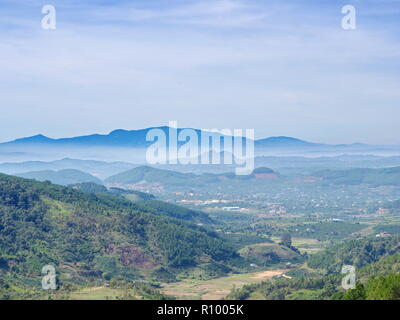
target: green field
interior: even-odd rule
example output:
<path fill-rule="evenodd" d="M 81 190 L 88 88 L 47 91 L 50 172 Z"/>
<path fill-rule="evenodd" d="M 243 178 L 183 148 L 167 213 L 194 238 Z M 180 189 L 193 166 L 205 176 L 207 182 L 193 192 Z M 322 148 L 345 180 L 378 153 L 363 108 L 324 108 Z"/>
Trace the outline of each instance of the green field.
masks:
<path fill-rule="evenodd" d="M 104 287 L 95 287 L 91 288 L 87 288 L 77 291 L 71 293 L 69 297 L 73 300 L 114 300 L 122 298 L 141 299 L 141 297 L 136 295 L 135 291 L 130 290 L 120 289 L 116 289 Z"/>

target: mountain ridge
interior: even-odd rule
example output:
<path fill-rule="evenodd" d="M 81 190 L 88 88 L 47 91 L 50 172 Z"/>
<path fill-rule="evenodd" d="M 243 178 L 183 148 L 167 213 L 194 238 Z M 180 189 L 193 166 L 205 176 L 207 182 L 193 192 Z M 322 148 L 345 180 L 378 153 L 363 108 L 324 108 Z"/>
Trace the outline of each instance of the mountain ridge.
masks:
<path fill-rule="evenodd" d="M 100 184 L 102 184 L 102 180 L 86 172 L 80 170 L 72 169 L 63 169 L 58 171 L 52 170 L 46 170 L 32 171 L 15 174 L 16 176 L 29 179 L 33 179 L 39 181 L 49 181 L 55 184 L 61 185 L 65 186 L 71 184 L 89 182 Z"/>
<path fill-rule="evenodd" d="M 54 139 L 40 134 L 29 137 L 21 138 L 6 142 L 0 143 L 0 157 L 3 161 L 28 160 L 53 160 L 67 157 L 113 161 L 128 161 L 140 164 L 147 161 L 146 150 L 158 140 L 157 135 L 153 141 L 146 141 L 147 133 L 153 129 L 163 132 L 165 136 L 166 146 L 170 146 L 170 131 L 178 135 L 185 129 L 194 130 L 197 134 L 197 138 L 206 133 L 213 141 L 209 151 L 227 151 L 232 150 L 231 137 L 225 139 L 223 133 L 187 128 L 171 128 L 167 126 L 161 126 L 135 130 L 116 129 L 106 134 L 92 134 L 66 138 L 60 138 Z M 377 145 L 357 143 L 345 144 L 328 144 L 308 141 L 293 137 L 283 136 L 274 136 L 254 140 L 254 156 L 271 155 L 289 156 L 308 155 L 314 156 L 349 154 L 371 154 L 389 156 L 400 155 L 400 145 Z M 177 141 L 178 148 L 188 143 L 187 137 L 182 141 Z M 243 146 L 247 145 L 248 138 L 243 137 L 241 142 Z M 201 143 L 203 139 L 198 139 L 198 147 L 203 147 Z M 109 153 L 110 149 L 114 148 L 115 152 Z"/>
<path fill-rule="evenodd" d="M 104 145 L 109 145 L 113 142 L 115 146 L 122 145 L 129 145 L 126 139 L 134 138 L 134 141 L 140 141 L 140 145 L 146 145 L 145 140 L 147 132 L 153 129 L 160 129 L 168 134 L 168 129 L 176 129 L 165 126 L 161 126 L 159 127 L 150 127 L 142 129 L 135 129 L 131 130 L 121 129 L 117 129 L 113 130 L 107 134 L 97 134 L 97 133 L 72 137 L 56 138 L 51 138 L 41 134 L 16 139 L 0 143 L 0 146 L 25 143 L 45 143 L 53 144 L 62 143 L 67 144 L 76 142 L 80 144 L 89 143 L 95 143 L 101 146 L 100 141 Z M 261 145 L 274 145 L 285 144 L 310 146 L 315 145 L 335 146 L 335 144 L 326 144 L 306 141 L 298 138 L 286 136 L 272 136 L 254 140 L 255 143 Z M 199 133 L 208 131 L 192 128 L 177 128 L 178 133 L 183 130 L 188 129 L 194 130 Z M 358 145 L 361 143 L 355 143 L 351 144 L 339 144 L 336 146 L 351 145 Z"/>

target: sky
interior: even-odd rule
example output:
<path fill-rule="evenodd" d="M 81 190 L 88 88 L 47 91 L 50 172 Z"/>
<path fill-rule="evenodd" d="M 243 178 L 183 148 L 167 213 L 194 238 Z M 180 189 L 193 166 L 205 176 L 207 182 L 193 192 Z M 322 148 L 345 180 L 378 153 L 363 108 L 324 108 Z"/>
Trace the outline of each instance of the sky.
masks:
<path fill-rule="evenodd" d="M 109 132 L 115 129 L 134 129 L 167 125 L 170 120 L 177 121 L 180 127 L 231 129 L 254 129 L 256 138 L 284 135 L 322 143 L 362 143 L 400 144 L 400 0 L 119 0 L 0 0 L 0 141 L 41 134 L 55 138 Z M 43 5 L 53 5 L 56 9 L 56 30 L 44 30 L 41 26 Z M 356 10 L 356 30 L 344 30 L 341 25 L 344 5 L 353 5 Z"/>

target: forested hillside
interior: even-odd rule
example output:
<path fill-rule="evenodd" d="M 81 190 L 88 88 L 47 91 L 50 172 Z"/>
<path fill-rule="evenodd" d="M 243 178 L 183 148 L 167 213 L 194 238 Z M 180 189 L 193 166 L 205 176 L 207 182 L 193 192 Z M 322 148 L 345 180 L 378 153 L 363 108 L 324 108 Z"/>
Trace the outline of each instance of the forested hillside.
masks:
<path fill-rule="evenodd" d="M 147 212 L 151 212 L 158 215 L 162 215 L 174 218 L 176 218 L 192 222 L 203 223 L 208 223 L 212 222 L 208 215 L 202 212 L 189 209 L 161 201 L 156 200 L 154 195 L 134 190 L 127 190 L 113 187 L 108 189 L 104 186 L 91 183 L 82 183 L 78 184 L 75 184 L 68 186 L 74 189 L 79 190 L 85 193 L 104 194 L 118 196 L 135 202 L 136 207 Z"/>
<path fill-rule="evenodd" d="M 316 254 L 310 257 L 308 261 L 308 265 L 313 268 L 326 269 L 328 273 L 339 272 L 343 264 L 353 265 L 359 268 L 375 262 L 383 258 L 394 254 L 400 251 L 400 236 L 393 236 L 395 237 L 362 239 L 349 241 L 329 248 L 325 251 Z"/>
<path fill-rule="evenodd" d="M 5 277 L 13 275 L 25 283 L 40 285 L 40 272 L 44 265 L 51 264 L 65 271 L 61 277 L 64 282 L 89 281 L 97 279 L 109 279 L 174 278 L 179 272 L 192 268 L 214 269 L 223 264 L 220 269 L 229 270 L 230 263 L 239 258 L 231 247 L 213 232 L 197 225 L 158 214 L 157 206 L 147 206 L 146 202 L 139 204 L 111 195 L 93 194 L 86 194 L 70 188 L 0 174 L 0 273 Z"/>
<path fill-rule="evenodd" d="M 256 299 L 279 300 L 385 300 L 400 300 L 400 246 L 399 237 L 388 237 L 390 238 L 352 240 L 332 247 L 320 253 L 311 256 L 308 260 L 307 267 L 304 271 L 308 271 L 309 275 L 300 275 L 299 269 L 288 272 L 293 278 L 283 278 L 270 280 L 255 284 L 247 285 L 239 289 L 233 290 L 227 298 L 232 299 Z M 356 266 L 356 288 L 345 291 L 340 284 L 344 276 L 340 272 L 342 266 L 346 264 Z M 315 275 L 310 274 L 310 267 L 315 269 Z"/>

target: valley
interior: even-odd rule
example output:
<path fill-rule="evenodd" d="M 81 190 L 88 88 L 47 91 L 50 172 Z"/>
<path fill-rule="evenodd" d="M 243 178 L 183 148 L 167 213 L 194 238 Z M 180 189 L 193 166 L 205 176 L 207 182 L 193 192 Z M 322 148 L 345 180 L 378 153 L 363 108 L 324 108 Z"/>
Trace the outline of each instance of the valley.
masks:
<path fill-rule="evenodd" d="M 387 270 L 385 259 L 395 258 L 400 247 L 396 246 L 400 232 L 400 192 L 398 167 L 375 169 L 329 169 L 310 171 L 301 167 L 284 173 L 265 167 L 256 168 L 250 175 L 240 176 L 230 173 L 192 173 L 146 166 L 135 166 L 102 179 L 96 178 L 92 173 L 100 168 L 116 170 L 120 163 L 76 162 L 70 159 L 65 163 L 79 169 L 67 169 L 36 171 L 15 176 L 0 174 L 0 233 L 2 240 L 0 247 L 0 276 L 2 288 L 0 292 L 3 298 L 95 300 L 134 299 L 201 299 L 206 300 L 233 299 L 328 299 L 345 298 L 346 294 L 340 287 L 340 267 L 344 264 L 354 264 L 364 273 L 364 269 L 379 266 L 378 276 L 390 276 L 390 270 L 397 272 L 397 263 Z M 40 288 L 41 266 L 49 264 L 56 266 L 58 289 L 53 292 L 45 292 Z M 378 242 L 382 252 L 363 251 L 364 246 L 372 249 Z M 347 245 L 357 247 L 348 255 L 340 248 Z M 360 279 L 367 285 L 371 280 L 369 274 Z M 8 168 L 22 166 L 7 164 Z M 47 165 L 35 163 L 43 168 Z"/>
<path fill-rule="evenodd" d="M 123 300 L 135 317 L 143 313 L 145 319 L 216 318 L 228 315 L 234 318 L 252 319 L 261 314 L 266 318 L 270 303 L 253 300 L 400 300 L 400 0 L 351 1 L 169 0 L 90 0 L 68 1 L 0 0 L 0 104 L 1 108 L 0 161 L 0 306 L 7 300 Z M 304 303 L 306 316 L 321 316 Z M 49 303 L 39 306 L 39 314 L 49 314 Z M 280 312 L 299 310 L 276 304 Z M 115 316 L 116 307 L 99 303 Z M 101 307 L 88 307 L 92 316 L 94 310 L 104 314 Z M 333 313 L 346 313 L 333 303 Z"/>

